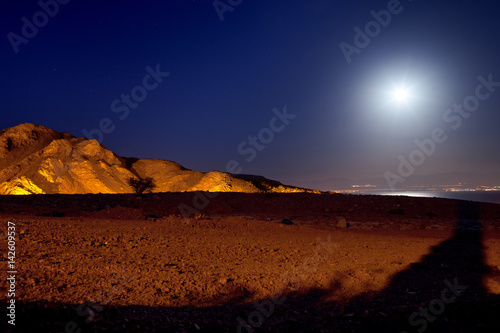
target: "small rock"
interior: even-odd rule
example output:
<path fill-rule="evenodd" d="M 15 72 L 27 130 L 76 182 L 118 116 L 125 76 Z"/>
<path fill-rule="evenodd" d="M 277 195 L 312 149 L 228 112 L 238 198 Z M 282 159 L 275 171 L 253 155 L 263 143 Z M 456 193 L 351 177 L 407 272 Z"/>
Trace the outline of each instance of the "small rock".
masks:
<path fill-rule="evenodd" d="M 219 278 L 219 283 L 223 285 L 227 285 L 226 284 L 231 282 L 234 281 L 233 279 L 229 278 L 221 278 L 220 280 Z"/>
<path fill-rule="evenodd" d="M 337 221 L 337 227 L 344 228 L 349 228 L 350 224 L 344 217 L 339 217 Z"/>

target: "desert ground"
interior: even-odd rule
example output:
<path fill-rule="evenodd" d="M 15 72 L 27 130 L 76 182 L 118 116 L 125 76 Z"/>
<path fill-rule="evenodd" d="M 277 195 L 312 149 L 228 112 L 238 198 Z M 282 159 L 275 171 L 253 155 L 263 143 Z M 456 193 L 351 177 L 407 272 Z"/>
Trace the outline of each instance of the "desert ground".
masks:
<path fill-rule="evenodd" d="M 5 263 L 7 259 L 7 221 L 16 223 L 16 326 L 9 325 L 5 314 L 1 326 L 5 332 L 355 332 L 500 332 L 500 205 L 434 198 L 385 197 L 332 194 L 262 194 L 220 193 L 198 203 L 198 213 L 189 217 L 181 216 L 179 204 L 193 205 L 205 193 L 186 193 L 159 193 L 143 195 L 41 195 L 0 197 L 1 236 Z M 9 300 L 4 289 L 1 296 L 4 305 Z M 7 269 L 5 264 L 2 275 L 5 282 Z"/>

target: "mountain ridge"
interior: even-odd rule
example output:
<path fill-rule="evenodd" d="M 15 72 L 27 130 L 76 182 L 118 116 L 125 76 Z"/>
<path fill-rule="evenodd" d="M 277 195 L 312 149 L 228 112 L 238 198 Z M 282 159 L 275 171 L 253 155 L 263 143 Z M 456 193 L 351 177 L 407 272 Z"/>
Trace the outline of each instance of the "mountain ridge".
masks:
<path fill-rule="evenodd" d="M 127 184 L 130 177 L 152 177 L 157 187 L 152 192 L 180 192 L 195 191 L 256 193 L 261 192 L 317 192 L 315 191 L 284 185 L 277 181 L 267 179 L 261 176 L 231 174 L 218 171 L 202 172 L 188 169 L 173 161 L 157 159 L 144 159 L 120 156 L 111 151 L 94 139 L 78 138 L 69 133 L 56 131 L 41 125 L 25 123 L 0 131 L 0 194 L 75 194 L 98 193 L 132 193 L 133 189 Z"/>

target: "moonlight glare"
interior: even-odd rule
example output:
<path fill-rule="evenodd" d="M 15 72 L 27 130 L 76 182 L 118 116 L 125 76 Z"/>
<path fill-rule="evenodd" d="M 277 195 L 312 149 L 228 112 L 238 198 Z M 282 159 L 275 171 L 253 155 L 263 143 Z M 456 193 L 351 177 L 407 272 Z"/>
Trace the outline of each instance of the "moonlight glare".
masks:
<path fill-rule="evenodd" d="M 396 102 L 403 102 L 407 101 L 409 97 L 409 93 L 407 89 L 405 88 L 398 88 L 393 92 L 393 96 Z"/>

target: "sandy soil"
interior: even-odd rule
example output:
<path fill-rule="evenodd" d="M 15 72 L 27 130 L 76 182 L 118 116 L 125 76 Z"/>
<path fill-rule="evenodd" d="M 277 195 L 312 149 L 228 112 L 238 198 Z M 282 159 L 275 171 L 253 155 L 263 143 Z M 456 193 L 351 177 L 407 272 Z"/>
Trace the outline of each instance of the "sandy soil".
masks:
<path fill-rule="evenodd" d="M 500 205 L 441 199 L 394 197 L 298 194 L 220 194 L 195 216 L 187 218 L 180 215 L 178 205 L 182 203 L 193 205 L 194 193 L 164 193 L 136 197 L 132 195 L 66 195 L 18 197 L 4 196 L 0 198 L 1 237 L 6 250 L 7 220 L 16 224 L 16 329 L 2 320 L 2 330 L 8 332 L 367 332 L 498 332 L 500 322 Z M 8 301 L 6 292 L 2 292 L 3 305 Z M 3 249 L 4 263 L 8 252 Z"/>

